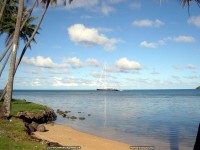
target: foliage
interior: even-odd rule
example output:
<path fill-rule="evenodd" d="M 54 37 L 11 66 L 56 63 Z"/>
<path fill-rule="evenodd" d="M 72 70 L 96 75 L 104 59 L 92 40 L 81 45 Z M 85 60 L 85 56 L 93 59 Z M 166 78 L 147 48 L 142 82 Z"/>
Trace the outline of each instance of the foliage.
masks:
<path fill-rule="evenodd" d="M 13 149 L 17 150 L 28 149 L 32 150 L 35 149 L 46 149 L 46 147 L 45 145 L 38 142 L 34 141 L 31 140 L 29 135 L 25 132 L 26 128 L 25 127 L 21 121 L 20 119 L 12 118 L 12 121 L 3 119 L 0 119 L 0 142 L 1 140 L 0 149 L 3 150 L 9 150 Z"/>
<path fill-rule="evenodd" d="M 50 109 L 46 106 L 41 105 L 30 102 L 28 102 L 25 100 L 21 100 L 13 99 L 11 102 L 11 107 L 12 107 L 11 111 L 11 115 L 15 116 L 17 113 L 23 111 L 27 111 L 31 113 L 38 113 L 38 112 L 47 110 Z M 1 100 L 0 105 L 1 108 L 3 102 Z"/>
<path fill-rule="evenodd" d="M 6 47 L 12 41 L 15 29 L 17 17 L 18 7 L 16 2 L 12 2 L 11 4 L 7 5 L 4 11 L 4 13 L 2 19 L 0 21 L 0 27 L 1 25 L 0 31 L 0 35 L 4 33 L 7 35 L 6 38 Z M 23 15 L 22 22 L 27 19 L 27 20 L 25 24 L 20 33 L 20 38 L 26 43 L 31 36 L 34 31 L 34 30 L 36 27 L 37 26 L 31 23 L 36 20 L 36 18 L 31 16 L 29 18 L 28 15 L 28 11 L 26 7 L 23 10 Z M 36 43 L 36 41 L 34 38 L 33 41 L 34 42 Z M 1 5 L 0 7 L 1 9 Z M 38 35 L 38 32 L 37 33 Z"/>
<path fill-rule="evenodd" d="M 34 150 L 35 149 L 46 149 L 46 145 L 40 143 L 32 140 L 30 136 L 26 133 L 26 128 L 20 119 L 18 119 L 13 117 L 9 120 L 5 119 L 0 119 L 0 142 L 1 140 L 0 149 L 2 150 L 13 149 L 17 150 L 26 149 Z M 39 113 L 37 112 L 43 111 L 48 109 L 48 107 L 25 101 L 27 100 L 12 100 L 11 103 L 12 108 L 11 111 L 11 115 L 15 116 L 17 112 L 22 111 L 26 111 L 34 113 Z M 0 108 L 2 104 L 2 102 L 1 101 L 0 104 Z"/>
<path fill-rule="evenodd" d="M 200 86 L 199 85 L 196 89 L 200 90 Z"/>

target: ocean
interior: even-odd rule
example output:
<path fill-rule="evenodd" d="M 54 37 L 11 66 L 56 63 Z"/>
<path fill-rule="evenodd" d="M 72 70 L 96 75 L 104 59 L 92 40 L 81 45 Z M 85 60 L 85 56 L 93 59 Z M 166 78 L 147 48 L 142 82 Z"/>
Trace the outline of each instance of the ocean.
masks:
<path fill-rule="evenodd" d="M 127 143 L 134 146 L 153 146 L 158 149 L 181 150 L 183 149 L 192 150 L 194 145 L 198 128 L 200 121 L 200 90 L 126 90 L 117 92 L 113 91 L 108 92 L 91 90 L 15 90 L 13 94 L 13 98 L 18 98 L 37 103 L 49 106 L 55 110 L 59 109 L 65 111 L 71 111 L 68 115 L 80 117 L 85 117 L 85 120 L 80 120 L 78 119 L 74 120 L 68 119 L 58 115 L 56 123 L 66 125 L 78 130 L 111 139 Z"/>

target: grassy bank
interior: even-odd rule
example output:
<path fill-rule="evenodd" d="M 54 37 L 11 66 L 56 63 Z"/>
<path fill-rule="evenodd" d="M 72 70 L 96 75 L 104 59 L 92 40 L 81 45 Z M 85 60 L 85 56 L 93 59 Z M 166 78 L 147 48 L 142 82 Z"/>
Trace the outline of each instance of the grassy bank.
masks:
<path fill-rule="evenodd" d="M 43 144 L 38 142 L 33 141 L 30 136 L 26 133 L 26 129 L 27 130 L 22 121 L 23 120 L 21 120 L 17 118 L 13 117 L 9 120 L 0 119 L 0 149 L 3 150 L 20 150 L 25 149 L 23 150 L 30 149 L 46 149 L 46 145 Z M 12 102 L 11 107 L 12 107 L 11 111 L 11 115 L 14 116 L 18 113 L 16 112 L 25 111 L 33 113 L 37 113 L 41 111 L 45 111 L 49 108 L 48 107 L 37 104 L 32 103 L 24 100 L 12 100 Z M 2 102 L 0 102 L 0 107 L 2 106 Z"/>

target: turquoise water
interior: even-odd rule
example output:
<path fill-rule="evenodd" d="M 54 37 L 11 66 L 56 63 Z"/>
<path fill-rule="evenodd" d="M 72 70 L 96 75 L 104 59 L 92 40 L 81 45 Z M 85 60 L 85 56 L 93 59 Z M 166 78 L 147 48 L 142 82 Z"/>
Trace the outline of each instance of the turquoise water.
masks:
<path fill-rule="evenodd" d="M 182 148 L 180 147 L 186 147 L 186 149 L 193 149 L 197 131 L 200 120 L 200 90 L 131 90 L 116 92 L 86 91 L 25 91 L 21 90 L 19 91 L 15 91 L 13 96 L 16 98 L 26 99 L 30 101 L 46 105 L 51 107 L 55 110 L 60 109 L 66 111 L 71 111 L 71 115 L 82 116 L 87 118 L 83 121 L 77 120 L 74 121 L 58 116 L 56 123 L 65 124 L 79 130 L 87 132 L 108 138 L 128 143 L 132 145 L 144 145 L 167 147 L 171 150 L 177 150 Z M 87 115 L 91 113 L 91 117 Z"/>

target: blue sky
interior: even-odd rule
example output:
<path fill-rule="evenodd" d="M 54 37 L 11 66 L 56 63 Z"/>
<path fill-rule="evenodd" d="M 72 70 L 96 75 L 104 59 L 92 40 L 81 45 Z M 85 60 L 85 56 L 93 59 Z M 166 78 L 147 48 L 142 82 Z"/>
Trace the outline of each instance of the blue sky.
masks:
<path fill-rule="evenodd" d="M 32 44 L 32 50 L 28 50 L 16 75 L 14 89 L 95 89 L 101 87 L 100 77 L 105 78 L 109 87 L 124 89 L 188 89 L 197 87 L 200 83 L 200 63 L 199 59 L 200 53 L 200 9 L 195 3 L 191 3 L 190 11 L 189 15 L 187 7 L 183 8 L 179 0 L 163 0 L 161 4 L 159 0 L 74 0 L 73 5 L 62 6 L 62 2 L 58 1 L 57 7 L 50 7 L 41 26 L 40 34 L 36 36 L 37 44 Z M 8 66 L 0 79 L 0 88 L 4 87 L 7 80 Z M 37 7 L 33 15 L 38 17 L 42 12 L 42 7 Z M 4 48 L 4 34 L 0 42 L 0 46 Z M 106 64 L 106 75 L 102 75 L 103 69 Z M 20 41 L 19 54 L 24 43 Z"/>

